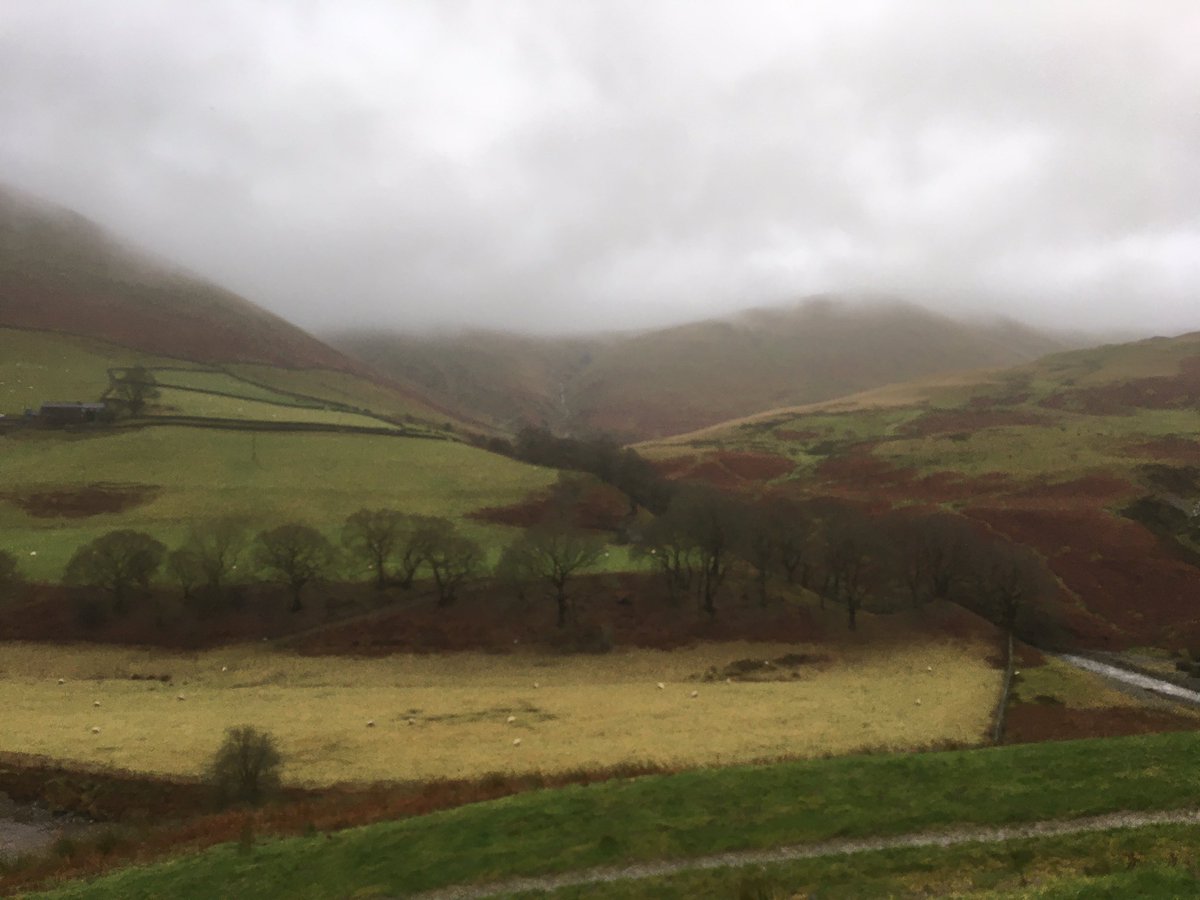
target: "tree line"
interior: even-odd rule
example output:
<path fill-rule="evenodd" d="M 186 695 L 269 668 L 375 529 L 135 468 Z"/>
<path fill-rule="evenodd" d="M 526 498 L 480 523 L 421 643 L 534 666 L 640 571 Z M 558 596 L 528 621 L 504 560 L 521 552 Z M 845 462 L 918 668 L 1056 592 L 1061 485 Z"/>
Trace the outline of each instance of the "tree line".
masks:
<path fill-rule="evenodd" d="M 107 614 L 126 614 L 133 598 L 164 570 L 194 607 L 212 611 L 237 603 L 238 586 L 257 579 L 275 583 L 289 593 L 292 612 L 301 612 L 309 586 L 352 564 L 378 588 L 410 588 L 420 576 L 430 585 L 440 607 L 451 605 L 467 583 L 491 576 L 496 586 L 525 596 L 539 587 L 553 603 L 555 622 L 560 628 L 572 621 L 572 598 L 580 576 L 595 570 L 613 540 L 628 540 L 630 553 L 657 574 L 669 604 L 680 605 L 689 599 L 707 615 L 717 616 L 723 598 L 735 592 L 764 606 L 802 590 L 814 594 L 820 606 L 841 606 L 848 629 L 856 629 L 861 609 L 885 611 L 950 599 L 979 612 L 1010 632 L 1044 627 L 1033 601 L 1058 589 L 1053 577 L 1035 552 L 991 534 L 981 526 L 952 513 L 895 511 L 876 517 L 857 506 L 830 498 L 802 499 L 785 496 L 746 499 L 701 486 L 677 485 L 659 515 L 639 517 L 619 538 L 576 527 L 570 514 L 581 493 L 579 481 L 564 477 L 556 486 L 546 518 L 517 534 L 490 567 L 485 549 L 451 520 L 368 507 L 349 515 L 340 528 L 340 547 L 311 525 L 287 523 L 253 533 L 239 519 L 223 518 L 196 524 L 174 550 L 143 531 L 112 531 L 79 548 L 66 565 L 65 582 L 90 587 L 107 597 Z M 17 579 L 16 559 L 0 551 L 0 593 Z"/>

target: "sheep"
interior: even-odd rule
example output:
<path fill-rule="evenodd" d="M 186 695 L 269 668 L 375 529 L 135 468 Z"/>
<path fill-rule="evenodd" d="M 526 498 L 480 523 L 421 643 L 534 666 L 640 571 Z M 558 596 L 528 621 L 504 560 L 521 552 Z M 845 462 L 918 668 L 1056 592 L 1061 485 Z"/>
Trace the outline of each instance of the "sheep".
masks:
<path fill-rule="evenodd" d="M 56 682 L 60 685 L 64 685 L 65 683 L 65 679 L 63 678 L 59 678 Z"/>
<path fill-rule="evenodd" d="M 369 719 L 366 723 L 366 727 L 370 728 L 374 728 L 376 723 L 373 719 Z"/>
<path fill-rule="evenodd" d="M 932 673 L 933 669 L 932 670 L 932 666 L 927 666 L 926 672 L 927 671 L 928 673 Z"/>
<path fill-rule="evenodd" d="M 515 715 L 509 715 L 506 720 L 507 724 L 512 724 L 517 721 Z"/>
<path fill-rule="evenodd" d="M 415 719 L 413 718 L 408 718 L 407 721 L 407 725 L 411 726 L 415 725 Z"/>
<path fill-rule="evenodd" d="M 656 685 L 659 690 L 664 690 L 665 688 L 665 683 L 661 682 L 657 682 L 657 685 Z"/>
<path fill-rule="evenodd" d="M 186 699 L 185 695 L 181 693 L 177 695 L 177 701 L 183 701 Z"/>
<path fill-rule="evenodd" d="M 698 692 L 697 690 L 693 690 L 690 695 L 690 697 L 694 699 L 698 697 Z"/>
<path fill-rule="evenodd" d="M 515 738 L 512 742 L 512 746 L 517 747 L 518 747 L 522 744 L 521 738 Z"/>
<path fill-rule="evenodd" d="M 97 699 L 98 700 L 94 700 L 93 704 L 94 708 L 98 708 L 101 706 L 101 702 Z"/>
<path fill-rule="evenodd" d="M 223 673 L 228 671 L 228 667 L 226 666 L 222 666 L 221 668 L 221 672 Z"/>
<path fill-rule="evenodd" d="M 919 706 L 923 704 L 920 698 L 919 698 L 915 700 L 915 705 Z"/>
<path fill-rule="evenodd" d="M 97 726 L 92 726 L 90 730 L 93 735 L 96 735 L 100 733 L 100 728 Z"/>
<path fill-rule="evenodd" d="M 534 689 L 538 689 L 540 686 L 539 682 L 534 681 L 533 686 Z"/>

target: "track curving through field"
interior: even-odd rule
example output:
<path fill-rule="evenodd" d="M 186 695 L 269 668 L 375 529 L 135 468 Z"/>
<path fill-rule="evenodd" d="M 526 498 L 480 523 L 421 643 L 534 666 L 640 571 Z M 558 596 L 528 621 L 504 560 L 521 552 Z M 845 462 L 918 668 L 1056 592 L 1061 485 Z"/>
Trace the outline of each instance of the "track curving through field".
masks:
<path fill-rule="evenodd" d="M 646 879 L 689 871 L 772 864 L 813 858 L 847 856 L 860 853 L 901 848 L 948 847 L 972 843 L 997 843 L 1025 838 L 1046 837 L 1174 824 L 1200 824 L 1200 809 L 1141 812 L 1130 811 L 1068 820 L 1050 820 L 1006 826 L 955 828 L 882 837 L 834 840 L 760 850 L 735 851 L 693 858 L 636 863 L 625 866 L 602 867 L 551 875 L 518 878 L 491 883 L 448 887 L 416 895 L 415 900 L 478 900 L 529 891 L 545 891 L 609 882 Z"/>

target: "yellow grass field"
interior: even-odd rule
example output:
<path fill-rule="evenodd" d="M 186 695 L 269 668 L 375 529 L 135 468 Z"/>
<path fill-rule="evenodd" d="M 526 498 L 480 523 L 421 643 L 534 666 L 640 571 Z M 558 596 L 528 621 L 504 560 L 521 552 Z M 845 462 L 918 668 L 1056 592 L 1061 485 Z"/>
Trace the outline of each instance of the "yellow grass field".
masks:
<path fill-rule="evenodd" d="M 285 781 L 307 785 L 476 775 L 496 771 L 557 771 L 638 761 L 688 766 L 732 763 L 772 757 L 840 754 L 863 748 L 907 748 L 945 741 L 982 742 L 1000 689 L 1000 673 L 984 661 L 990 649 L 982 644 L 926 640 L 906 646 L 805 646 L 728 643 L 672 651 L 626 650 L 602 656 L 467 653 L 378 659 L 312 658 L 246 645 L 189 655 L 138 649 L 0 644 L 0 749 L 137 770 L 188 775 L 199 773 L 230 725 L 249 723 L 275 733 L 286 758 Z M 800 677 L 785 681 L 701 682 L 698 676 L 739 659 L 774 659 L 789 653 L 827 654 L 827 661 L 799 666 Z M 130 678 L 170 673 L 171 684 Z"/>

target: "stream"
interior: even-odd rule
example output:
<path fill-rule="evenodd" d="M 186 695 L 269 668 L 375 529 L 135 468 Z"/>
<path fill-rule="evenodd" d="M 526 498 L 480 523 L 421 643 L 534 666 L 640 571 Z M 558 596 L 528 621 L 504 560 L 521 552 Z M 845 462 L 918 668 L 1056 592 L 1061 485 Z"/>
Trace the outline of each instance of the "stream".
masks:
<path fill-rule="evenodd" d="M 1183 687 L 1170 682 L 1087 658 L 1068 654 L 1059 654 L 1058 658 L 1076 667 L 1134 686 L 1141 688 L 1172 699 L 1200 705 L 1200 692 Z"/>

